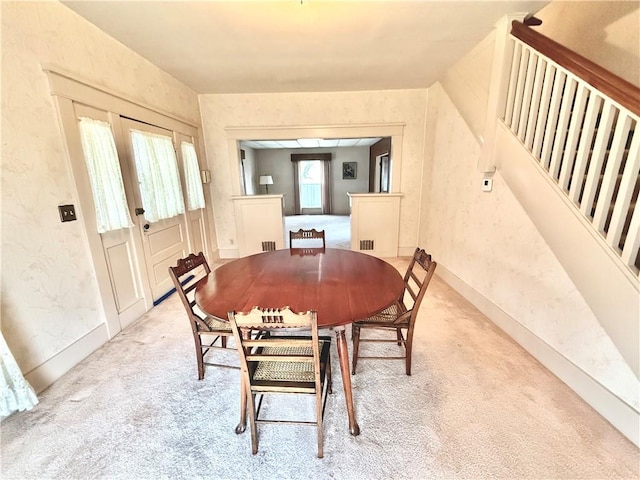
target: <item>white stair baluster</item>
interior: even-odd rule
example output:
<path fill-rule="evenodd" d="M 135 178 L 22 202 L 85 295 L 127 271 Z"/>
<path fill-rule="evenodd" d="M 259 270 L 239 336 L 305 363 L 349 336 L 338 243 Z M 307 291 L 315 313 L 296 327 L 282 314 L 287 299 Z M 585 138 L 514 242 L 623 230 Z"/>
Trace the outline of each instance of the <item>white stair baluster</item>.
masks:
<path fill-rule="evenodd" d="M 566 73 L 563 71 L 558 69 L 554 80 L 553 89 L 544 136 L 542 151 L 540 157 L 540 161 L 543 167 L 548 170 L 550 163 L 550 159 L 555 136 L 561 102 L 562 100 L 562 92 L 566 77 Z"/>
<path fill-rule="evenodd" d="M 540 101 L 540 109 L 538 116 L 534 133 L 534 139 L 531 151 L 535 158 L 539 160 L 544 136 L 546 122 L 548 117 L 548 113 L 550 104 L 554 81 L 556 73 L 556 68 L 551 63 L 547 61 L 543 83 L 543 88 Z"/>
<path fill-rule="evenodd" d="M 574 78 L 568 76 L 566 82 L 561 102 L 561 107 L 556 132 L 549 170 L 549 174 L 555 179 L 558 178 L 560 166 L 562 160 L 567 133 L 572 113 L 572 109 L 577 82 Z"/>
<path fill-rule="evenodd" d="M 580 210 L 587 218 L 591 218 L 595 197 L 599 182 L 602 169 L 613 122 L 616 110 L 610 100 L 606 100 L 603 109 L 590 162 L 585 185 L 584 192 L 580 201 Z"/>
<path fill-rule="evenodd" d="M 607 243 L 615 249 L 617 249 L 621 238 L 628 213 L 630 208 L 634 190 L 638 184 L 640 172 L 640 135 L 638 122 L 636 120 L 635 125 L 635 129 L 629 151 L 629 154 L 623 172 L 618 194 L 616 199 L 611 221 L 606 238 Z M 626 247 L 630 237 L 630 231 L 623 247 Z M 635 209 L 636 213 L 638 209 L 637 204 Z"/>
<path fill-rule="evenodd" d="M 575 162 L 578 142 L 581 134 L 581 129 L 585 113 L 586 102 L 589 94 L 588 89 L 583 82 L 579 82 L 568 134 L 558 185 L 566 192 L 568 191 L 569 183 Z"/>
<path fill-rule="evenodd" d="M 607 218 L 610 210 L 624 152 L 631 124 L 631 118 L 627 115 L 620 112 L 618 118 L 613 139 L 606 162 L 605 170 L 600 191 L 598 198 L 593 220 L 594 227 L 600 232 L 604 232 Z"/>
<path fill-rule="evenodd" d="M 588 105 L 577 154 L 575 167 L 572 176 L 571 185 L 569 195 L 570 199 L 577 205 L 578 205 L 588 162 L 591 152 L 591 147 L 597 121 L 600 110 L 603 100 L 596 92 L 592 91 L 590 96 Z"/>

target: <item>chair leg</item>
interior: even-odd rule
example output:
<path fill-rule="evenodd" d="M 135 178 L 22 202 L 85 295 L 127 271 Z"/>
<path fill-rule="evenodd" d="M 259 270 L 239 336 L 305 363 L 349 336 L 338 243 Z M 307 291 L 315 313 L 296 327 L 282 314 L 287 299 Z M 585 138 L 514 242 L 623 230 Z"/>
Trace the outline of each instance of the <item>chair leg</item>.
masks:
<path fill-rule="evenodd" d="M 352 357 L 353 355 L 352 362 L 352 375 L 355 375 L 357 366 L 358 356 L 360 337 L 360 328 L 354 324 L 352 326 L 352 334 L 353 350 Z"/>
<path fill-rule="evenodd" d="M 406 371 L 406 375 L 410 376 L 411 374 L 412 349 L 413 326 L 411 326 L 407 332 L 407 337 L 405 343 L 405 355 Z"/>
<path fill-rule="evenodd" d="M 330 394 L 334 393 L 332 391 L 332 376 L 331 363 L 331 359 L 329 358 L 327 363 L 326 372 L 327 377 L 326 381 L 328 382 L 327 389 L 328 387 L 328 393 Z"/>
<path fill-rule="evenodd" d="M 256 421 L 255 398 L 255 394 L 251 393 L 248 393 L 249 403 L 249 415 L 251 436 L 252 454 L 257 454 L 258 450 L 258 439 Z"/>
<path fill-rule="evenodd" d="M 322 414 L 323 404 L 322 400 L 323 394 L 322 390 L 316 392 L 316 425 L 317 429 L 318 451 L 318 458 L 323 458 L 323 419 Z"/>
<path fill-rule="evenodd" d="M 402 333 L 400 328 L 398 328 L 396 329 L 397 337 L 397 344 L 398 346 L 402 346 Z"/>
<path fill-rule="evenodd" d="M 198 380 L 203 380 L 204 376 L 204 371 L 203 352 L 200 334 L 194 333 L 194 340 L 195 344 L 198 375 Z"/>
<path fill-rule="evenodd" d="M 221 336 L 221 346 L 224 348 L 228 347 L 227 346 L 227 337 L 225 336 Z"/>

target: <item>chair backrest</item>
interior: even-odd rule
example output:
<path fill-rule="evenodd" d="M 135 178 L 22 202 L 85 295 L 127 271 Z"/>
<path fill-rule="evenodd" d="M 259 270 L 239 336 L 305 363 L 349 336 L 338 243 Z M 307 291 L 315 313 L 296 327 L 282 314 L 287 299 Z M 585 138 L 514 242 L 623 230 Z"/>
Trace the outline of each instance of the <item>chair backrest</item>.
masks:
<path fill-rule="evenodd" d="M 173 282 L 177 292 L 188 314 L 193 331 L 210 330 L 204 319 L 204 315 L 196 312 L 195 295 L 195 289 L 199 280 L 207 276 L 211 271 L 207 261 L 201 251 L 197 255 L 192 253 L 187 257 L 178 260 L 176 266 L 169 266 L 169 274 Z"/>
<path fill-rule="evenodd" d="M 404 276 L 405 287 L 401 301 L 406 308 L 412 312 L 412 317 L 414 320 L 431 279 L 437 266 L 437 262 L 433 261 L 430 254 L 427 254 L 424 249 L 416 248 Z M 411 300 L 412 304 L 408 306 L 406 302 L 407 293 Z"/>
<path fill-rule="evenodd" d="M 251 365 L 257 362 L 303 362 L 313 364 L 313 378 L 309 378 L 309 382 L 314 382 L 319 392 L 321 387 L 320 372 L 320 352 L 317 325 L 317 315 L 315 311 L 310 311 L 303 313 L 293 313 L 289 307 L 275 308 L 264 308 L 254 307 L 249 313 L 229 312 L 228 316 L 239 351 L 241 367 L 244 375 L 253 370 Z M 311 332 L 311 336 L 292 336 L 252 335 L 252 332 L 274 332 L 279 331 Z"/>
<path fill-rule="evenodd" d="M 315 255 L 326 253 L 326 247 L 314 248 L 306 248 L 290 248 L 290 254 L 300 256 L 317 256 Z"/>
<path fill-rule="evenodd" d="M 289 244 L 290 248 L 293 247 L 294 240 L 304 241 L 302 246 L 308 245 L 307 239 L 308 240 L 320 239 L 322 242 L 322 247 L 325 248 L 325 231 L 321 230 L 319 231 L 315 229 L 302 229 L 302 228 L 297 231 L 290 231 L 289 234 L 290 243 Z"/>

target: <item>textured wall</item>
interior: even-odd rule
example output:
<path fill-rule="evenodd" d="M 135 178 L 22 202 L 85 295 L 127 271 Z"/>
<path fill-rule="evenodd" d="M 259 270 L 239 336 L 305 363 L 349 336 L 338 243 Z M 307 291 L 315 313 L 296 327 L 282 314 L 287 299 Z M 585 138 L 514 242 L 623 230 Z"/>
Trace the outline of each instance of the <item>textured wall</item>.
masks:
<path fill-rule="evenodd" d="M 24 373 L 28 372 L 79 339 L 104 321 L 94 273 L 80 221 L 60 224 L 57 205 L 78 202 L 54 104 L 41 64 L 52 64 L 99 84 L 197 123 L 199 118 L 197 98 L 195 93 L 106 35 L 58 2 L 1 2 L 2 22 L 2 332 Z"/>
<path fill-rule="evenodd" d="M 636 86 L 640 86 L 640 1 L 619 1 L 607 0 L 605 1 L 554 1 L 535 15 L 544 22 L 536 30 L 594 62 L 602 66 Z"/>
<path fill-rule="evenodd" d="M 494 185 L 492 193 L 481 192 L 482 175 L 476 169 L 479 147 L 472 134 L 439 83 L 429 89 L 428 117 L 438 118 L 426 132 L 434 148 L 428 160 L 425 210 L 420 235 L 421 242 L 445 267 L 583 370 L 637 409 L 639 405 L 637 380 L 550 249 L 498 173 L 494 177 Z"/>
<path fill-rule="evenodd" d="M 406 124 L 404 130 L 402 169 L 400 183 L 403 195 L 401 217 L 402 227 L 400 239 L 400 247 L 415 247 L 417 236 L 417 219 L 421 190 L 421 175 L 423 159 L 423 144 L 426 90 L 400 90 L 394 91 L 235 95 L 201 95 L 200 102 L 205 143 L 212 173 L 211 191 L 213 196 L 219 249 L 233 249 L 236 242 L 235 222 L 231 200 L 232 187 L 229 183 L 230 167 L 225 128 L 229 126 L 240 127 L 319 126 L 402 122 Z"/>

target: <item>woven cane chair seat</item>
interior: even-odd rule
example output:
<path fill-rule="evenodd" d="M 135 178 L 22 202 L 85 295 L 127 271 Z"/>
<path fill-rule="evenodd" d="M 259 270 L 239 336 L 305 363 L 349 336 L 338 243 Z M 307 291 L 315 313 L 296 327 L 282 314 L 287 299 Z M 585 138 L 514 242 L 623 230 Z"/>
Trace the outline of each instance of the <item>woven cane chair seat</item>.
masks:
<path fill-rule="evenodd" d="M 405 285 L 403 294 L 397 302 L 376 315 L 354 322 L 352 326 L 353 351 L 352 356 L 352 374 L 356 373 L 358 358 L 377 359 L 403 359 L 405 363 L 405 371 L 407 375 L 411 375 L 411 359 L 414 328 L 419 308 L 437 264 L 423 249 L 416 248 L 403 278 Z M 403 349 L 402 355 L 394 356 L 387 355 L 383 356 L 360 355 L 360 342 L 382 342 L 395 343 Z M 368 329 L 379 329 L 390 330 L 395 333 L 394 338 L 385 339 L 375 338 L 363 338 L 360 332 Z M 410 302 L 405 305 L 405 297 Z"/>
<path fill-rule="evenodd" d="M 394 326 L 404 325 L 409 323 L 409 319 L 399 322 L 395 322 L 398 318 L 405 310 L 400 306 L 402 305 L 394 304 L 377 314 L 358 322 L 360 323 L 387 324 L 391 324 Z"/>
<path fill-rule="evenodd" d="M 214 366 L 238 369 L 239 367 L 233 364 L 233 360 L 227 363 L 213 362 L 214 352 L 224 351 L 228 354 L 236 353 L 231 349 L 227 349 L 227 339 L 234 336 L 229 323 L 218 318 L 205 315 L 198 309 L 195 300 L 195 290 L 198 282 L 209 274 L 211 270 L 203 253 L 199 251 L 198 255 L 192 254 L 185 258 L 178 259 L 176 266 L 169 266 L 169 275 L 186 311 L 194 339 L 198 376 L 199 381 L 204 378 L 205 366 Z"/>
<path fill-rule="evenodd" d="M 315 372 L 312 363 L 306 362 L 258 362 L 252 377 L 253 381 L 258 382 L 303 382 L 313 383 L 315 380 Z M 287 356 L 313 356 L 313 349 L 310 347 L 266 347 L 262 349 L 262 354 L 266 355 Z M 329 349 L 331 341 L 329 337 L 325 338 L 321 338 L 319 342 L 320 358 L 320 362 L 322 365 L 326 364 L 326 358 L 329 354 Z"/>
<path fill-rule="evenodd" d="M 221 331 L 232 333 L 231 327 L 228 321 L 223 321 L 215 317 L 211 316 L 205 316 L 204 321 L 211 331 Z"/>
<path fill-rule="evenodd" d="M 317 430 L 318 446 L 318 457 L 323 458 L 323 418 L 328 394 L 331 393 L 331 362 L 330 353 L 331 337 L 318 335 L 317 320 L 317 312 L 295 313 L 287 307 L 277 308 L 263 308 L 255 307 L 249 312 L 229 312 L 229 319 L 239 353 L 243 379 L 242 388 L 243 402 L 248 408 L 251 432 L 252 453 L 256 454 L 258 450 L 257 424 L 276 424 L 280 423 L 310 425 L 315 426 Z M 264 418 L 261 414 L 261 407 L 264 397 L 271 394 L 302 394 L 315 397 L 315 421 L 308 421 L 272 418 Z M 275 408 L 272 413 L 278 414 L 279 409 Z M 277 405 L 281 405 L 282 400 L 278 398 Z"/>

